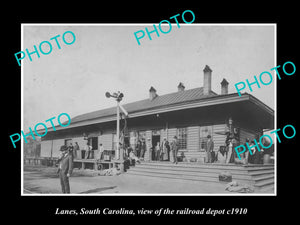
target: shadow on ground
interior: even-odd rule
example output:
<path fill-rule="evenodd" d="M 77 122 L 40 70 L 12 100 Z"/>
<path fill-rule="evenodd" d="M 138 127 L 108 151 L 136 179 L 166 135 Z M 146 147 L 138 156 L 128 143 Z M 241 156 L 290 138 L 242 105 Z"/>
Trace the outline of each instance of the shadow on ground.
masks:
<path fill-rule="evenodd" d="M 95 193 L 101 192 L 107 190 L 116 188 L 118 186 L 113 186 L 109 187 L 104 187 L 92 189 L 82 192 L 80 192 L 80 194 L 84 194 Z"/>

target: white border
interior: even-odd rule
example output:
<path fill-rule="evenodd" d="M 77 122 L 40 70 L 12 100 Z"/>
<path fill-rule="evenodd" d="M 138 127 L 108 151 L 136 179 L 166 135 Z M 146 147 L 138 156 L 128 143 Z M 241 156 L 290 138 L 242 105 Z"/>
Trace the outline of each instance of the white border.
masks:
<path fill-rule="evenodd" d="M 23 130 L 24 120 L 23 115 L 24 111 L 23 104 L 24 104 L 23 99 L 24 87 L 23 89 L 24 78 L 23 71 L 24 73 L 23 66 L 23 62 L 21 59 L 21 130 Z M 21 196 L 24 195 L 25 195 L 23 191 L 24 187 L 23 179 L 24 169 L 24 151 L 23 146 L 24 148 L 23 140 L 23 136 L 21 135 L 21 171 Z M 24 27 L 22 23 L 21 25 L 21 50 L 25 49 L 24 48 L 23 42 L 24 38 L 24 34 L 23 36 Z"/>
<path fill-rule="evenodd" d="M 23 137 L 21 137 L 21 196 L 277 196 L 277 140 L 278 139 L 274 138 L 274 158 L 275 156 L 274 163 L 275 174 L 274 181 L 274 193 L 248 193 L 242 194 L 238 193 L 218 194 L 212 194 L 208 193 L 204 194 L 195 193 L 191 194 L 184 193 L 176 194 L 166 194 L 168 193 L 160 194 L 153 194 L 151 193 L 147 194 L 135 193 L 137 194 L 132 193 L 124 194 L 126 193 L 100 194 L 44 194 L 34 193 L 28 190 L 27 191 L 31 194 L 24 194 L 24 184 L 23 180 L 24 166 L 24 160 Z M 23 43 L 24 35 L 23 37 L 24 26 L 139 26 L 158 25 L 158 23 L 131 23 L 127 24 L 113 23 L 104 23 L 99 24 L 91 23 L 93 24 L 85 23 L 42 23 L 38 24 L 26 23 L 21 23 L 21 50 L 25 49 L 24 48 Z M 274 60 L 275 64 L 274 67 L 277 66 L 277 23 L 205 23 L 201 24 L 197 23 L 193 23 L 191 24 L 180 24 L 180 26 L 274 26 Z M 21 130 L 23 130 L 23 109 L 23 90 L 24 92 L 23 83 L 23 71 L 23 61 L 21 61 Z M 275 79 L 275 87 L 274 89 L 275 101 L 274 109 L 275 113 L 275 129 L 277 129 L 277 79 Z M 171 23 L 172 25 L 176 25 L 176 23 Z M 167 26 L 167 24 L 162 24 L 163 26 Z M 275 70 L 274 72 L 276 78 Z"/>

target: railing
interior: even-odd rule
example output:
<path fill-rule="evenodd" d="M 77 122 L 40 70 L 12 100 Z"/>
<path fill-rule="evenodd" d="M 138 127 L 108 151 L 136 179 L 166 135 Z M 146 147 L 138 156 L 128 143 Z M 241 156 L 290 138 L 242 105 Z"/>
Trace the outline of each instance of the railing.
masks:
<path fill-rule="evenodd" d="M 108 169 L 113 168 L 114 168 L 118 165 L 124 163 L 124 161 L 118 160 L 109 160 L 109 161 L 93 159 L 74 159 L 74 168 L 86 169 L 88 168 L 96 170 L 102 170 L 108 168 Z"/>
<path fill-rule="evenodd" d="M 82 169 L 90 168 L 96 170 L 101 170 L 107 168 L 105 167 L 111 168 L 115 167 L 120 164 L 124 163 L 124 161 L 116 160 L 113 158 L 114 152 L 110 150 L 104 150 L 104 154 L 100 160 L 99 150 L 93 150 L 91 151 L 92 153 L 88 159 L 84 158 L 80 158 L 84 155 L 81 154 L 81 150 L 78 150 L 77 153 L 80 152 L 80 153 L 75 155 L 73 162 L 74 163 L 73 167 L 78 167 Z M 58 165 L 56 165 L 57 163 L 58 157 L 33 157 L 25 156 L 24 159 L 24 165 L 34 165 L 53 166 L 53 167 Z"/>
<path fill-rule="evenodd" d="M 77 150 L 75 154 L 74 152 L 74 159 L 95 159 L 99 159 L 100 155 L 98 154 L 100 154 L 99 150 L 91 150 L 90 153 L 89 158 L 87 158 L 87 156 L 88 152 L 84 150 Z M 114 154 L 114 150 L 104 150 L 104 155 L 109 155 L 109 158 L 112 159 Z"/>
<path fill-rule="evenodd" d="M 54 158 L 40 157 L 24 157 L 24 165 L 38 165 L 51 166 L 55 166 L 55 164 L 58 158 Z"/>

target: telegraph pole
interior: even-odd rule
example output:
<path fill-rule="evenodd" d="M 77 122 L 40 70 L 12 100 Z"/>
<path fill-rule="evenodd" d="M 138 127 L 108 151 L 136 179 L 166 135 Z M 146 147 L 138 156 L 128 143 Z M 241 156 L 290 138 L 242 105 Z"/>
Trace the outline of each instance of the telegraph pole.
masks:
<path fill-rule="evenodd" d="M 119 104 L 120 100 L 118 98 L 117 101 L 117 129 L 116 127 L 117 133 L 117 142 L 118 140 L 117 147 L 117 151 L 119 155 L 118 158 L 121 160 L 123 160 L 123 148 L 120 149 L 120 144 L 119 146 L 120 140 L 120 113 Z"/>
<path fill-rule="evenodd" d="M 120 164 L 120 169 L 122 173 L 124 170 L 124 164 L 123 159 L 124 161 L 124 155 L 123 148 L 120 149 L 120 102 L 124 96 L 119 90 L 117 93 L 109 94 L 111 93 L 107 92 L 105 94 L 107 98 L 114 97 L 112 98 L 116 98 L 117 104 L 117 125 L 116 125 L 117 147 L 116 145 L 117 159 L 119 159 L 121 161 Z"/>

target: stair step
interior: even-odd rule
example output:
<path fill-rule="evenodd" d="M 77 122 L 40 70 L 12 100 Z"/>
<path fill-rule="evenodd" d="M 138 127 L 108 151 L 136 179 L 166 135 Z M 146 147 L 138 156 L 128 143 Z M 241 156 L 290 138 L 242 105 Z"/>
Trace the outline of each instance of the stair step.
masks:
<path fill-rule="evenodd" d="M 275 168 L 262 167 L 259 167 L 255 168 L 245 168 L 248 172 L 254 175 L 258 172 L 258 173 L 261 172 L 275 172 Z"/>
<path fill-rule="evenodd" d="M 249 168 L 274 168 L 274 164 L 246 164 L 248 165 L 244 165 L 244 167 Z"/>
<path fill-rule="evenodd" d="M 159 170 L 155 170 L 143 168 L 129 168 L 131 169 L 127 171 L 134 171 L 151 173 L 164 174 L 168 174 L 176 176 L 177 175 L 191 176 L 195 177 L 199 177 L 203 176 L 204 177 L 208 177 L 219 178 L 219 173 L 208 171 L 209 172 L 198 171 L 194 171 L 176 170 L 177 171 L 165 169 Z M 235 180 L 241 180 L 252 181 L 252 177 L 247 174 L 232 174 L 232 179 Z"/>
<path fill-rule="evenodd" d="M 193 176 L 179 175 L 163 174 L 153 173 L 143 172 L 135 171 L 131 171 L 127 174 L 137 175 L 153 177 L 168 178 L 172 179 L 189 180 L 197 181 L 214 182 L 219 182 L 218 178 L 204 177 L 197 177 Z"/>
<path fill-rule="evenodd" d="M 269 174 L 271 175 L 265 175 L 258 177 L 254 177 L 253 179 L 256 183 L 263 180 L 269 180 L 267 179 L 273 180 L 274 183 L 274 174 Z"/>
<path fill-rule="evenodd" d="M 196 152 L 184 153 L 184 156 L 199 156 L 200 157 L 204 154 L 194 151 Z"/>
<path fill-rule="evenodd" d="M 266 179 L 268 180 L 259 181 L 254 184 L 254 186 L 258 187 L 262 187 L 270 184 L 274 184 L 274 179 Z"/>
<path fill-rule="evenodd" d="M 275 173 L 274 165 L 251 165 L 220 164 L 215 163 L 211 164 L 193 163 L 179 162 L 178 164 L 174 164 L 171 162 L 166 162 L 157 161 L 153 162 L 142 162 L 142 163 L 130 168 L 127 172 L 128 174 L 144 176 L 176 179 L 187 180 L 202 181 L 211 182 L 216 182 L 220 183 L 219 176 L 220 172 L 227 171 L 232 174 L 232 180 L 247 184 L 253 185 L 260 190 L 269 192 L 274 194 L 274 171 Z"/>
<path fill-rule="evenodd" d="M 270 174 L 274 174 L 274 170 L 264 170 L 262 171 L 250 171 L 249 174 L 250 175 L 254 177 L 261 175 Z"/>
<path fill-rule="evenodd" d="M 167 161 L 153 161 L 149 162 L 145 161 L 141 161 L 143 162 L 139 165 L 150 165 L 157 166 L 155 165 L 168 166 L 174 166 L 193 167 L 225 167 L 242 168 L 246 168 L 252 170 L 254 170 L 258 168 L 263 168 L 268 169 L 266 168 L 273 169 L 274 169 L 274 165 L 272 164 L 265 165 L 261 164 L 248 164 L 248 165 L 229 163 L 230 164 L 222 163 L 210 163 L 192 162 L 178 162 L 178 164 L 175 164 L 171 162 Z"/>
<path fill-rule="evenodd" d="M 220 168 L 215 168 L 187 167 L 182 167 L 172 166 L 174 167 L 168 166 L 169 167 L 165 166 L 164 167 L 160 166 L 158 166 L 140 165 L 138 165 L 134 167 L 129 168 L 132 169 L 136 169 L 134 168 L 141 169 L 146 169 L 155 171 L 159 172 L 168 170 L 169 171 L 175 171 L 182 172 L 180 171 L 187 172 L 193 172 L 197 173 L 202 172 L 211 173 L 215 173 L 219 174 L 220 172 L 227 171 L 231 173 L 231 174 L 244 175 L 249 175 L 247 171 L 242 168 L 224 168 L 226 169 Z"/>
<path fill-rule="evenodd" d="M 201 168 L 220 169 L 231 169 L 235 170 L 239 169 L 243 169 L 245 168 L 241 165 L 227 164 L 210 164 L 192 163 L 194 164 L 188 163 L 183 163 L 181 162 L 177 164 L 169 163 L 170 162 L 163 163 L 159 162 L 151 163 L 147 162 L 143 162 L 140 164 L 135 165 L 138 166 L 143 166 L 145 165 L 153 167 L 159 167 L 157 166 L 163 167 L 182 168 Z"/>

